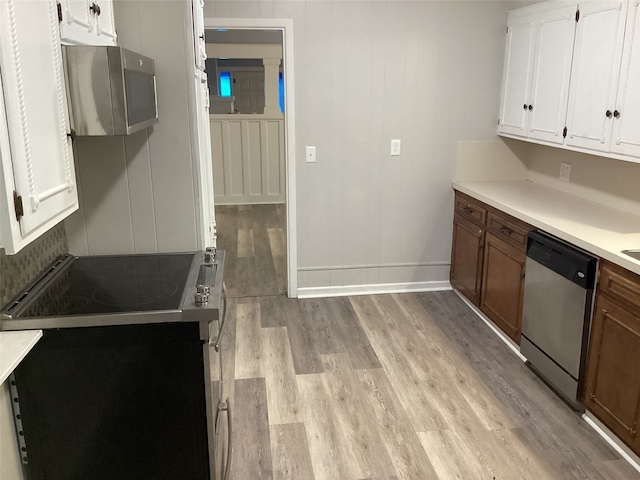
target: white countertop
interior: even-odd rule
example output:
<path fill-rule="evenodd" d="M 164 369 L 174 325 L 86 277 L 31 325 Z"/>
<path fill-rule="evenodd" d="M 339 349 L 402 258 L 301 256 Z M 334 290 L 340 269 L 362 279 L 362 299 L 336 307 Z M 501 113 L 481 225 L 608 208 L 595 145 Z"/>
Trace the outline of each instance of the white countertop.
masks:
<path fill-rule="evenodd" d="M 22 331 L 14 331 L 0 332 L 0 384 L 4 382 L 17 366 L 43 335 L 42 330 L 26 330 Z"/>
<path fill-rule="evenodd" d="M 573 195 L 548 187 L 528 181 L 468 182 L 453 183 L 453 188 L 507 213 L 540 229 L 577 246 L 599 257 L 606 259 L 635 273 L 640 275 L 640 262 L 620 252 L 627 249 L 640 249 L 640 215 L 634 215 Z"/>

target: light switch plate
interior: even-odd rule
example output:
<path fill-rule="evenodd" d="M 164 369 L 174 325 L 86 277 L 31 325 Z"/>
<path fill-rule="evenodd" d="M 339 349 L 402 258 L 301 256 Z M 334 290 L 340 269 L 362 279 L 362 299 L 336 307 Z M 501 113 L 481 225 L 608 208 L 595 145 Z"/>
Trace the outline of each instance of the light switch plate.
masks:
<path fill-rule="evenodd" d="M 570 181 L 571 164 L 562 162 L 561 164 L 559 178 L 561 181 L 568 182 Z"/>
<path fill-rule="evenodd" d="M 315 163 L 316 161 L 316 147 L 314 146 L 307 146 L 306 148 L 306 152 L 305 159 L 307 163 Z"/>
<path fill-rule="evenodd" d="M 391 142 L 390 155 L 393 156 L 399 156 L 401 153 L 401 140 L 399 139 L 392 139 Z"/>

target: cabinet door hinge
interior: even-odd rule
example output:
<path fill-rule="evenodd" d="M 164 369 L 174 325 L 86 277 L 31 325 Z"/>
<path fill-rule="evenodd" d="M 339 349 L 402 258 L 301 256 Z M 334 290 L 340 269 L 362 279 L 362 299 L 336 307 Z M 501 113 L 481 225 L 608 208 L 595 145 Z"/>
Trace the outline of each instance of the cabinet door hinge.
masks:
<path fill-rule="evenodd" d="M 563 130 L 563 138 L 566 138 L 567 134 L 567 127 L 565 126 Z"/>
<path fill-rule="evenodd" d="M 22 198 L 20 195 L 19 196 L 15 190 L 13 193 L 14 204 L 14 208 L 16 216 L 16 219 L 19 221 L 22 216 L 24 216 L 24 212 Z"/>
<path fill-rule="evenodd" d="M 575 17 L 575 21 L 578 22 L 580 17 L 580 11 L 581 10 L 577 9 Z"/>
<path fill-rule="evenodd" d="M 500 118 L 498 118 L 497 121 L 497 125 L 500 125 Z"/>
<path fill-rule="evenodd" d="M 57 4 L 57 8 L 58 18 L 59 22 L 62 22 L 63 18 L 62 10 L 62 6 L 61 3 L 58 2 Z"/>

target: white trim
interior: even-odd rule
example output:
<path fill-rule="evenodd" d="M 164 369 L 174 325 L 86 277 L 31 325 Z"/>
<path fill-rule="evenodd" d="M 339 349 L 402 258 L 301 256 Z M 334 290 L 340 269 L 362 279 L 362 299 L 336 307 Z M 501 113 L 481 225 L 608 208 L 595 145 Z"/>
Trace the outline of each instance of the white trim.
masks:
<path fill-rule="evenodd" d="M 402 268 L 425 267 L 450 267 L 451 263 L 448 261 L 443 261 L 439 262 L 424 262 L 402 263 L 374 264 L 327 266 L 317 266 L 301 267 L 297 270 L 301 272 L 306 271 L 330 271 L 370 269 L 387 268 Z"/>
<path fill-rule="evenodd" d="M 473 304 L 460 292 L 455 288 L 453 288 L 454 291 L 476 314 L 513 352 L 524 362 L 527 362 L 527 358 L 522 355 L 518 346 L 512 339 L 507 336 L 481 311 Z"/>
<path fill-rule="evenodd" d="M 425 292 L 435 291 L 452 290 L 449 281 L 427 281 L 425 282 L 395 283 L 387 284 L 358 285 L 317 287 L 306 287 L 298 289 L 298 298 L 315 298 L 379 294 L 400 293 Z"/>
<path fill-rule="evenodd" d="M 583 420 L 588 424 L 620 455 L 636 470 L 640 473 L 640 458 L 633 452 L 620 440 L 598 419 L 590 412 L 586 411 L 582 416 Z"/>
<path fill-rule="evenodd" d="M 296 203 L 296 185 L 295 112 L 294 73 L 293 26 L 293 19 L 257 18 L 204 18 L 204 24 L 205 30 L 209 28 L 281 30 L 283 34 L 283 62 L 285 82 L 285 108 L 286 180 L 287 242 L 288 296 L 295 299 L 298 295 L 297 244 Z"/>
<path fill-rule="evenodd" d="M 560 144 L 542 140 L 500 132 L 497 132 L 498 136 L 510 138 L 531 143 L 543 145 L 561 149 L 562 150 L 568 150 L 591 155 L 636 163 L 640 163 L 640 158 L 629 155 L 620 154 L 612 152 L 599 151 L 586 148 L 568 145 L 564 144 Z"/>

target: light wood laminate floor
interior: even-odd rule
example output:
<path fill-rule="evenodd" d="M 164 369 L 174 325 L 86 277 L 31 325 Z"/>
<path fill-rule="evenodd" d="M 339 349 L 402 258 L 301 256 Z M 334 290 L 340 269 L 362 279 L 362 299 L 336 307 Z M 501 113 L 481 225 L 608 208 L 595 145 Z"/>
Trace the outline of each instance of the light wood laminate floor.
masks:
<path fill-rule="evenodd" d="M 230 301 L 230 334 L 225 340 L 225 388 L 233 403 L 234 436 L 233 479 L 357 480 L 366 479 L 554 479 L 640 479 L 640 475 L 615 453 L 583 420 L 552 393 L 452 291 L 443 292 L 298 300 L 280 296 L 235 299 Z"/>
<path fill-rule="evenodd" d="M 286 260 L 286 213 L 284 204 L 268 204 L 264 205 L 215 206 L 218 238 L 217 247 L 225 251 L 225 280 L 230 298 L 274 295 L 286 293 L 287 285 Z"/>

